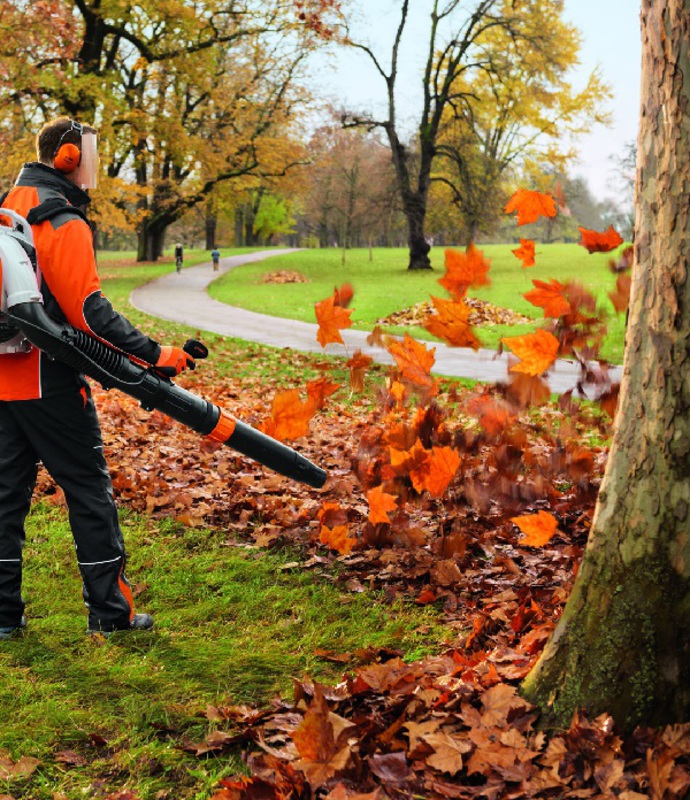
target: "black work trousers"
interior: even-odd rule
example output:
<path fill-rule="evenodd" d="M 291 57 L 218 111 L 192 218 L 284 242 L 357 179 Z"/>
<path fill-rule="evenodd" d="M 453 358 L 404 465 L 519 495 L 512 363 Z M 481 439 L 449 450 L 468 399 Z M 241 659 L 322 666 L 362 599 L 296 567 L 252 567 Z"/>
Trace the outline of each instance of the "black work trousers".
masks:
<path fill-rule="evenodd" d="M 22 552 L 25 539 L 24 522 L 29 510 L 37 475 L 38 461 L 42 462 L 55 481 L 64 490 L 83 587 L 83 594 L 89 613 L 89 629 L 106 631 L 126 627 L 133 613 L 131 591 L 124 573 L 126 554 L 113 496 L 112 485 L 104 456 L 100 427 L 88 384 L 84 381 L 47 398 L 37 400 L 0 402 L 0 627 L 18 625 L 24 610 L 24 603 L 21 593 L 22 571 Z"/>

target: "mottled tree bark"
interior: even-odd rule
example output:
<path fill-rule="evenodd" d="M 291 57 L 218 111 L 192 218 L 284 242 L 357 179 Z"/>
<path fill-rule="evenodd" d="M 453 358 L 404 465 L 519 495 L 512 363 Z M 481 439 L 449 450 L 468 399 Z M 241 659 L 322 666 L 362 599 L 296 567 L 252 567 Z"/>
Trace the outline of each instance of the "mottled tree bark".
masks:
<path fill-rule="evenodd" d="M 584 559 L 566 610 L 542 656 L 524 683 L 523 694 L 540 705 L 550 720 L 567 726 L 574 709 L 584 707 L 592 714 L 609 711 L 624 730 L 640 723 L 655 725 L 690 721 L 690 283 L 687 278 L 690 248 L 690 0 L 642 0 L 642 102 L 638 145 L 635 250 L 631 303 L 621 393 L 612 446 Z"/>

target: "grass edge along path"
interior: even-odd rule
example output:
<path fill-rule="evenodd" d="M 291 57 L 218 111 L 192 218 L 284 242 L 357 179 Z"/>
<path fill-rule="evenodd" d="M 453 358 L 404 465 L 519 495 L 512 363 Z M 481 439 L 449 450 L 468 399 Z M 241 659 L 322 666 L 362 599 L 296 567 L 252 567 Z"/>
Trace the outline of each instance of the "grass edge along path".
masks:
<path fill-rule="evenodd" d="M 371 330 L 379 319 L 428 299 L 432 296 L 447 297 L 446 291 L 436 282 L 444 275 L 443 248 L 432 248 L 434 270 L 410 271 L 406 269 L 407 251 L 402 248 L 373 248 L 371 261 L 368 249 L 353 249 L 347 252 L 345 264 L 341 264 L 342 252 L 334 249 L 303 250 L 235 268 L 212 283 L 209 288 L 210 296 L 221 302 L 272 316 L 315 322 L 314 304 L 332 294 L 333 288 L 347 282 L 353 286 L 354 296 L 351 304 L 353 329 Z M 574 244 L 537 245 L 537 262 L 535 267 L 524 269 L 511 251 L 516 245 L 487 245 L 478 247 L 491 262 L 489 276 L 492 285 L 470 290 L 471 296 L 534 318 L 534 324 L 481 326 L 475 330 L 483 347 L 496 349 L 502 337 L 526 334 L 543 325 L 542 311 L 523 298 L 524 293 L 534 288 L 532 281 L 556 279 L 563 283 L 575 280 L 594 293 L 600 307 L 607 315 L 609 333 L 601 354 L 616 364 L 622 363 L 625 315 L 616 313 L 607 293 L 615 289 L 616 276 L 611 273 L 607 263 L 619 252 L 590 254 L 581 246 Z M 415 338 L 427 341 L 438 341 L 422 327 L 385 326 L 386 331 L 395 334 L 409 333 Z M 283 283 L 264 283 L 265 276 L 282 271 L 298 272 L 307 282 Z"/>

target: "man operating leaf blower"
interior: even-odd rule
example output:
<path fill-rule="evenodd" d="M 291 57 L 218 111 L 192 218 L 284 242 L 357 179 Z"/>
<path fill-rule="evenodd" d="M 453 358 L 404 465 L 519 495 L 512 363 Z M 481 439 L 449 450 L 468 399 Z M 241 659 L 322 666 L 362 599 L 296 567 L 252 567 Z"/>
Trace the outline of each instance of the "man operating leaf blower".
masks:
<path fill-rule="evenodd" d="M 108 636 L 115 631 L 149 630 L 154 626 L 151 615 L 134 612 L 132 593 L 125 573 L 126 553 L 104 454 L 99 423 L 87 381 L 79 370 L 51 357 L 8 323 L 0 331 L 0 578 L 0 639 L 7 639 L 26 626 L 21 590 L 24 525 L 37 475 L 37 462 L 41 461 L 65 494 L 88 613 L 88 631 Z M 180 347 L 160 345 L 135 328 L 115 310 L 101 292 L 91 232 L 84 213 L 89 201 L 87 190 L 97 187 L 97 131 L 63 116 L 43 126 L 36 139 L 38 161 L 25 164 L 14 186 L 2 200 L 2 208 L 13 210 L 30 222 L 35 244 L 37 276 L 44 310 L 52 320 L 68 323 L 169 376 L 195 367 L 193 358 Z"/>

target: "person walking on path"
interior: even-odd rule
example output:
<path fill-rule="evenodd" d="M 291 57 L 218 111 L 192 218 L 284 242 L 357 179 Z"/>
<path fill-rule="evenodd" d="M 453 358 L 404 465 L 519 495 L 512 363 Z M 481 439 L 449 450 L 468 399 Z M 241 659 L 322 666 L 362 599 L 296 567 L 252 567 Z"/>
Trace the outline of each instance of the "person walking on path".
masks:
<path fill-rule="evenodd" d="M 212 260 L 213 264 L 213 271 L 219 271 L 220 253 L 217 248 L 214 248 L 211 253 Z"/>
<path fill-rule="evenodd" d="M 21 594 L 24 526 L 36 480 L 40 460 L 65 494 L 88 615 L 88 632 L 109 635 L 114 631 L 153 628 L 150 614 L 135 614 L 130 586 L 125 573 L 126 553 L 103 447 L 99 422 L 87 380 L 72 368 L 51 358 L 31 345 L 19 349 L 0 343 L 0 639 L 6 639 L 26 627 L 25 604 Z M 194 360 L 179 347 L 161 345 L 141 332 L 115 310 L 101 291 L 91 232 L 84 213 L 89 201 L 87 189 L 95 188 L 97 172 L 96 130 L 63 117 L 44 124 L 36 139 L 38 161 L 25 164 L 13 188 L 0 201 L 0 216 L 4 207 L 30 219 L 36 249 L 37 274 L 47 314 L 60 322 L 67 322 L 169 375 L 194 367 Z"/>

